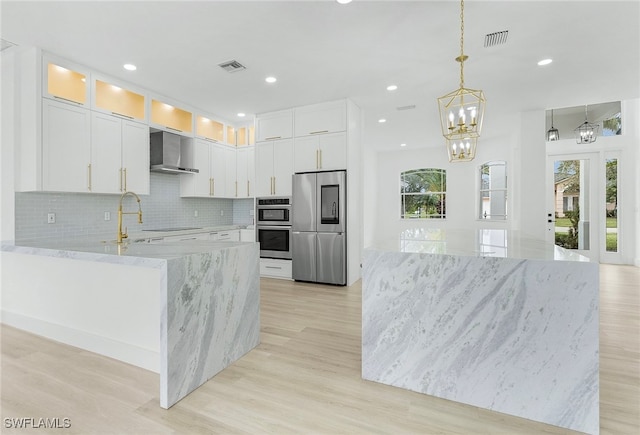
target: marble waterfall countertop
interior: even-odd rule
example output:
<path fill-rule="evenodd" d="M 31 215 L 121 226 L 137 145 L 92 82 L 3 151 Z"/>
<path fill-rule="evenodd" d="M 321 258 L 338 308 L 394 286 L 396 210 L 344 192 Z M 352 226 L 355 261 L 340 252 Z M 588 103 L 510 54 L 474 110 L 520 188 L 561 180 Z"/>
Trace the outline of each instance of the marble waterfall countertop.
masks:
<path fill-rule="evenodd" d="M 24 242 L 2 242 L 2 251 L 16 267 L 9 271 L 3 270 L 3 321 L 12 318 L 20 319 L 19 327 L 26 325 L 45 325 L 44 329 L 31 329 L 35 333 L 46 330 L 49 337 L 82 348 L 86 342 L 93 346 L 90 350 L 132 363 L 136 362 L 118 357 L 131 355 L 132 346 L 127 344 L 131 335 L 120 324 L 133 326 L 138 323 L 131 305 L 140 289 L 114 284 L 112 278 L 132 272 L 128 267 L 158 270 L 158 278 L 144 284 L 152 287 L 151 301 L 137 299 L 140 312 L 147 311 L 149 306 L 159 305 L 146 328 L 159 331 L 160 406 L 168 408 L 259 344 L 260 329 L 259 260 L 259 244 L 250 242 L 194 240 L 169 242 L 159 244 L 135 243 L 132 237 L 121 245 L 111 242 L 79 240 Z M 80 322 L 91 316 L 90 312 L 100 313 L 105 310 L 84 298 L 87 289 L 109 299 L 110 306 L 126 306 L 135 316 L 124 319 L 119 313 L 117 322 L 88 328 L 103 331 L 113 329 L 122 338 L 115 340 L 98 332 L 89 340 L 67 341 L 83 333 Z M 44 314 L 32 308 L 31 301 L 42 297 L 66 307 L 66 312 L 53 307 Z M 50 273 L 42 270 L 53 270 L 50 275 L 43 276 L 47 284 L 35 286 L 27 278 L 37 270 L 39 275 Z M 90 277 L 83 274 L 88 262 L 94 262 L 94 274 Z M 45 327 L 51 323 L 64 330 L 64 334 L 57 338 L 55 330 Z M 74 291 L 66 276 L 71 280 L 83 280 L 82 285 Z M 69 304 L 74 300 L 86 300 L 87 306 Z M 107 343 L 101 348 L 96 350 L 95 342 Z M 64 266 L 65 273 L 54 272 Z M 27 292 L 31 299 L 23 297 Z"/>
<path fill-rule="evenodd" d="M 598 264 L 572 252 L 501 230 L 444 230 L 420 229 L 406 231 L 398 239 L 381 243 L 365 250 L 363 255 L 362 316 L 362 378 L 369 380 L 591 434 L 599 433 L 599 279 Z"/>
<path fill-rule="evenodd" d="M 577 253 L 546 242 L 530 238 L 517 231 L 498 229 L 452 229 L 430 228 L 414 228 L 405 230 L 396 238 L 377 242 L 368 249 L 396 252 L 457 255 L 462 256 L 512 258 L 539 260 L 578 261 L 590 262 L 588 258 Z"/>

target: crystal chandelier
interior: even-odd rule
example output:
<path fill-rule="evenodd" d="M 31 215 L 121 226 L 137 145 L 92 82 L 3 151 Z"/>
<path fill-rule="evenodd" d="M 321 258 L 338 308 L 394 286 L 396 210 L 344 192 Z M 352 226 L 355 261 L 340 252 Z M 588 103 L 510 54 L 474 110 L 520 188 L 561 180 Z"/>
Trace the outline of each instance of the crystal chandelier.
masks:
<path fill-rule="evenodd" d="M 556 141 L 560 139 L 559 134 L 559 130 L 554 127 L 553 116 L 553 108 L 551 111 L 551 128 L 547 131 L 546 138 L 547 141 Z"/>
<path fill-rule="evenodd" d="M 576 136 L 576 140 L 577 144 L 585 144 L 595 142 L 598 132 L 599 128 L 598 124 L 589 123 L 587 119 L 587 107 L 585 104 L 585 119 L 584 123 L 578 126 L 574 131 Z"/>
<path fill-rule="evenodd" d="M 482 90 L 469 89 L 464 87 L 464 62 L 469 58 L 464 53 L 464 0 L 461 0 L 460 18 L 461 22 L 460 55 L 454 59 L 460 63 L 460 88 L 438 98 L 442 134 L 445 138 L 450 162 L 472 161 L 475 156 L 477 140 L 481 133 L 485 104 L 485 98 Z"/>

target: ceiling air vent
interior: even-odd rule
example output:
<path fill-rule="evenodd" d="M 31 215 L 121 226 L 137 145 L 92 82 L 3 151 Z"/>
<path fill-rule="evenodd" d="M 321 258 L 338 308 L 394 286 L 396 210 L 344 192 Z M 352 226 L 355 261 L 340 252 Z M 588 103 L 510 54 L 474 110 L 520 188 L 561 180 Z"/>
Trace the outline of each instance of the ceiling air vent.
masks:
<path fill-rule="evenodd" d="M 508 34 L 508 30 L 503 30 L 505 31 L 496 32 L 485 35 L 484 47 L 490 47 L 498 45 L 505 44 L 507 40 Z"/>
<path fill-rule="evenodd" d="M 397 109 L 398 111 L 409 110 L 415 109 L 417 107 L 414 105 L 406 105 L 408 106 L 403 106 L 397 107 Z"/>
<path fill-rule="evenodd" d="M 221 68 L 230 73 L 241 71 L 246 69 L 246 67 L 235 60 L 231 60 L 231 61 L 224 62 L 218 65 L 221 67 Z"/>

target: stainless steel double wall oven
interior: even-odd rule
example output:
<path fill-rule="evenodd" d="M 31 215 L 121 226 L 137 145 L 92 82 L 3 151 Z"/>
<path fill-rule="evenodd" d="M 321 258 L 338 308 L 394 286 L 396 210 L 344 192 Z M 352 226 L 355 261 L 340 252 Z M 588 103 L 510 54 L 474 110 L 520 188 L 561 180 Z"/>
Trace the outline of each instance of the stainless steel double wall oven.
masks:
<path fill-rule="evenodd" d="M 263 258 L 292 259 L 291 247 L 292 235 L 292 204 L 291 197 L 267 197 L 265 198 L 257 198 L 256 207 L 256 228 L 257 236 L 256 240 L 260 243 L 260 256 Z"/>

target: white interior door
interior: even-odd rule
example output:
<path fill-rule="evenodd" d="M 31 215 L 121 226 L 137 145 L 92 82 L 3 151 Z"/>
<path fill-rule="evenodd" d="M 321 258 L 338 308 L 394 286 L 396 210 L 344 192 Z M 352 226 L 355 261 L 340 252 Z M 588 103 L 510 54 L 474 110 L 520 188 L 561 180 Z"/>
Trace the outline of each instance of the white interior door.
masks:
<path fill-rule="evenodd" d="M 581 153 L 577 154 L 567 154 L 547 155 L 547 240 L 557 245 L 577 252 L 595 261 L 600 261 L 600 236 L 601 218 L 598 206 L 600 202 L 600 158 L 599 153 Z"/>

